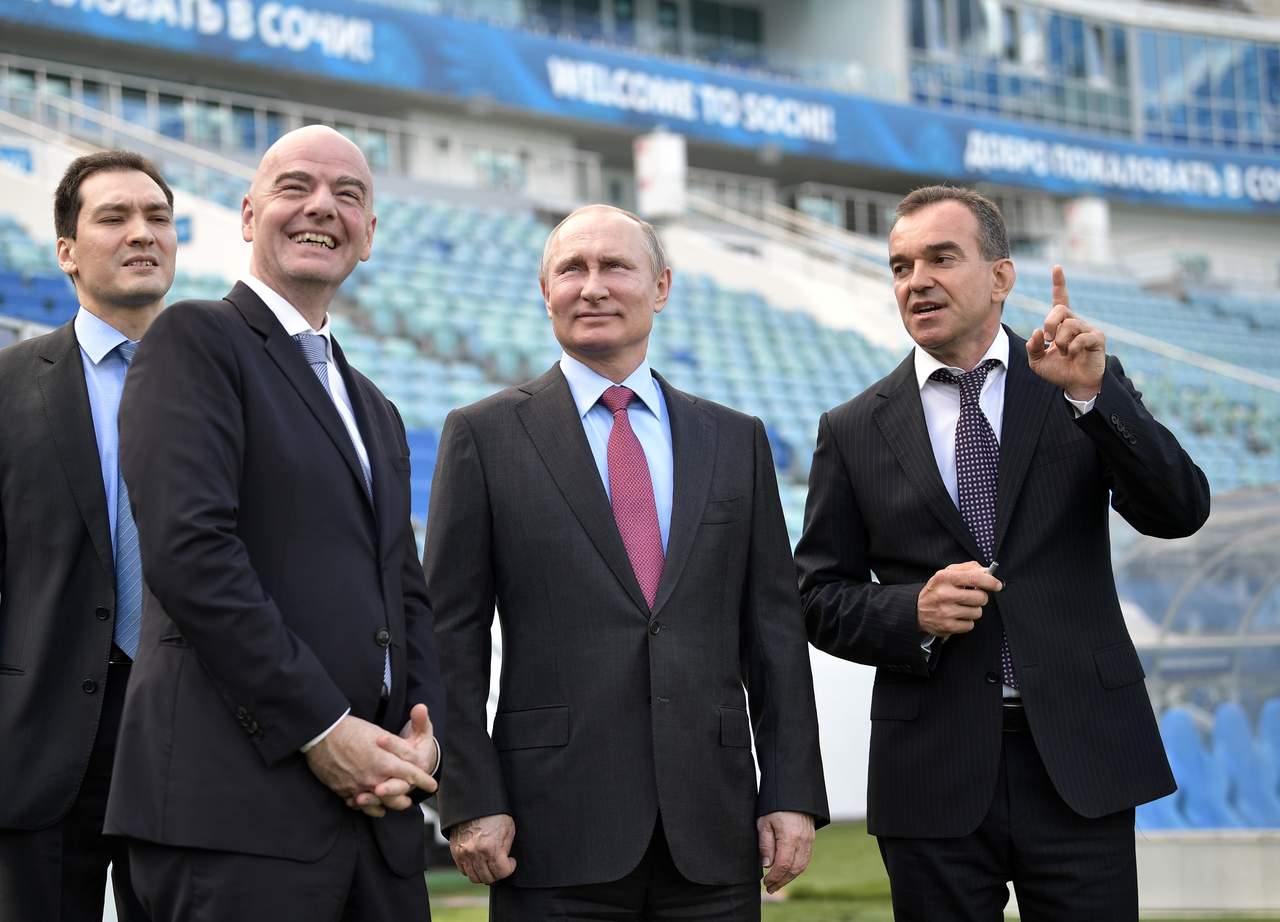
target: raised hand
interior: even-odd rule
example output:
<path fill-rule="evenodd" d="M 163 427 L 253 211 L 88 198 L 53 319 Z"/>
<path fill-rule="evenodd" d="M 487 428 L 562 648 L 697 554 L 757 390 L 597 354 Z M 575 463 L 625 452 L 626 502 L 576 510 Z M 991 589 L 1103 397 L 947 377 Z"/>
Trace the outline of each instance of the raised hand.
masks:
<path fill-rule="evenodd" d="M 1037 375 L 1063 389 L 1073 400 L 1090 400 L 1100 392 L 1105 368 L 1105 335 L 1073 314 L 1070 308 L 1065 276 L 1061 266 L 1054 266 L 1052 273 L 1052 307 L 1041 328 L 1033 332 L 1026 345 L 1030 367 Z"/>
<path fill-rule="evenodd" d="M 763 881 L 768 892 L 772 894 L 783 888 L 802 873 L 810 860 L 815 833 L 814 817 L 804 813 L 788 811 L 777 811 L 757 818 L 757 825 L 759 849 L 763 866 L 769 870 Z"/>
<path fill-rule="evenodd" d="M 478 818 L 456 825 L 449 830 L 450 850 L 456 865 L 473 883 L 492 884 L 511 875 L 515 870 L 516 862 L 509 854 L 515 835 L 515 826 L 513 818 L 505 813 Z"/>
<path fill-rule="evenodd" d="M 935 573 L 920 592 L 917 603 L 918 626 L 922 632 L 942 637 L 971 631 L 982 614 L 982 609 L 989 600 L 989 594 L 1003 589 L 1003 583 L 976 561 L 951 565 Z"/>

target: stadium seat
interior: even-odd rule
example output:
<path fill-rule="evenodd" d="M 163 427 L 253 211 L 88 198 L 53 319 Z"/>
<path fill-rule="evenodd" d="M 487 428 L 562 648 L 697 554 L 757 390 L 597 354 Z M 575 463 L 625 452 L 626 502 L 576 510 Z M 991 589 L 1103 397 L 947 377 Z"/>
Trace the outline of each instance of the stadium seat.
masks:
<path fill-rule="evenodd" d="M 1213 733 L 1213 751 L 1219 763 L 1223 765 L 1231 785 L 1231 802 L 1244 824 L 1253 827 L 1280 828 L 1280 798 L 1277 794 L 1277 766 L 1265 749 L 1255 744 L 1244 708 L 1237 702 L 1228 702 L 1219 706 L 1215 714 Z"/>
<path fill-rule="evenodd" d="M 1224 767 L 1202 746 L 1200 733 L 1191 714 L 1186 709 L 1175 707 L 1166 711 L 1160 723 L 1161 734 L 1179 789 L 1179 808 L 1191 828 L 1233 828 L 1242 826 L 1243 822 L 1228 801 L 1229 783 Z"/>

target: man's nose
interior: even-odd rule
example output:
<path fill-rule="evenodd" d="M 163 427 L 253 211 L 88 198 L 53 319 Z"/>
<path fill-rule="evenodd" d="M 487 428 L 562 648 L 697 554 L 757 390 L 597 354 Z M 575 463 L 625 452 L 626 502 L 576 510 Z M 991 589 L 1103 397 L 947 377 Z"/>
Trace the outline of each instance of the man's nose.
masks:
<path fill-rule="evenodd" d="M 155 236 L 153 230 L 145 215 L 135 215 L 129 220 L 127 230 L 129 243 L 144 245 L 154 242 Z"/>
<path fill-rule="evenodd" d="M 331 191 L 322 186 L 317 186 L 307 200 L 305 208 L 305 213 L 310 216 L 317 217 L 329 217 L 336 214 L 336 200 Z"/>
<path fill-rule="evenodd" d="M 924 261 L 917 261 L 913 266 L 908 280 L 908 284 L 911 290 L 916 291 L 924 290 L 932 286 L 932 278 L 927 265 Z"/>
<path fill-rule="evenodd" d="M 581 294 L 584 299 L 594 301 L 600 300 L 608 296 L 608 288 L 604 283 L 601 273 L 594 269 L 588 271 L 584 280 Z"/>

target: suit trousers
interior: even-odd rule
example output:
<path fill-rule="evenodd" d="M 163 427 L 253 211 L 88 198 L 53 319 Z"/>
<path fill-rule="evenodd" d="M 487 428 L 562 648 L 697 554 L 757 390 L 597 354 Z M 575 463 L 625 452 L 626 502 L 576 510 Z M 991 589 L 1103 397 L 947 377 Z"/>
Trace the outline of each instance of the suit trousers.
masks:
<path fill-rule="evenodd" d="M 105 688 L 92 691 L 104 695 L 97 733 L 80 789 L 68 813 L 60 822 L 41 830 L 0 830 L 0 919 L 51 922 L 98 922 L 102 919 L 107 875 L 110 865 L 117 916 L 120 922 L 146 922 L 146 917 L 133 891 L 126 843 L 102 833 L 117 737 L 130 668 L 129 663 L 110 664 Z"/>
<path fill-rule="evenodd" d="M 705 922 L 760 922 L 760 882 L 756 880 L 734 885 L 702 885 L 687 880 L 674 865 L 660 818 L 649 846 L 636 868 L 619 881 L 564 887 L 526 888 L 498 882 L 490 891 L 490 922 L 532 922 L 536 920 L 563 920 L 567 922 L 674 922 L 678 920 Z"/>
<path fill-rule="evenodd" d="M 1070 809 L 1058 794 L 1042 763 L 1021 707 L 1005 706 L 1005 729 L 997 783 L 989 812 L 976 830 L 965 837 L 933 839 L 879 837 L 878 842 L 890 881 L 896 922 L 1000 922 L 1008 896 L 1007 883 L 1013 882 L 1021 918 L 1026 922 L 1137 922 L 1138 908 L 1133 808 L 1096 818 L 1084 818 Z"/>
<path fill-rule="evenodd" d="M 379 821 L 352 809 L 331 850 L 317 862 L 304 862 L 253 855 L 181 847 L 129 840 L 136 890 L 152 922 L 279 922 L 298 919 L 307 922 L 430 922 L 431 917 L 424 873 L 400 878 L 386 864 L 373 837 L 371 824 Z"/>

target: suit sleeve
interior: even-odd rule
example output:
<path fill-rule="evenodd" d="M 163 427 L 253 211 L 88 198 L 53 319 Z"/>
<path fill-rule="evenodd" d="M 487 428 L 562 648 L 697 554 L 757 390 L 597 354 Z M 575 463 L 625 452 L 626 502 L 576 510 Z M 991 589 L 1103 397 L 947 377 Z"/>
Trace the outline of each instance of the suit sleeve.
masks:
<path fill-rule="evenodd" d="M 1206 521 L 1210 510 L 1210 491 L 1206 477 L 1170 432 L 1150 414 L 1116 356 L 1108 356 L 1102 387 L 1092 411 L 1079 417 L 1075 422 L 1093 441 L 1103 462 L 1114 508 L 1138 531 L 1155 537 L 1176 538 L 1191 535 Z"/>
<path fill-rule="evenodd" d="M 406 711 L 392 729 L 396 729 L 408 720 L 408 710 L 418 703 L 425 703 L 428 708 L 433 730 L 443 754 L 447 732 L 446 696 L 441 676 L 434 629 L 434 619 L 412 528 L 406 525 L 406 534 L 402 551 L 402 567 L 401 582 L 405 615 L 407 674 Z M 409 451 L 402 419 L 392 403 L 387 401 L 396 421 L 401 447 L 407 457 Z"/>
<path fill-rule="evenodd" d="M 432 488 L 423 569 L 435 620 L 436 637 L 450 700 L 450 729 L 439 794 L 441 822 L 445 829 L 477 817 L 511 812 L 496 750 L 487 731 L 487 703 L 490 683 L 491 633 L 495 602 L 494 574 L 492 567 L 492 521 L 485 474 L 470 423 L 460 411 L 452 411 L 444 424 Z"/>
<path fill-rule="evenodd" d="M 918 624 L 917 601 L 924 583 L 885 585 L 873 581 L 868 552 L 868 534 L 848 470 L 828 413 L 820 418 L 816 449 L 811 463 L 804 531 L 795 551 L 804 615 L 809 641 L 820 650 L 843 659 L 927 677 L 930 673 L 928 654 L 921 649 L 921 634 Z"/>
<path fill-rule="evenodd" d="M 757 816 L 781 810 L 811 814 L 820 827 L 829 821 L 810 661 L 799 608 L 794 571 L 771 453 L 762 422 L 754 420 L 754 476 L 750 546 L 744 586 L 740 660 L 750 708 L 760 776 Z"/>
<path fill-rule="evenodd" d="M 148 331 L 127 377 L 120 410 L 120 462 L 137 522 L 145 582 L 222 692 L 230 710 L 243 706 L 266 731 L 250 737 L 268 766 L 278 763 L 332 724 L 350 704 L 311 649 L 288 628 L 279 609 L 263 587 L 237 531 L 244 427 L 238 360 L 222 321 L 209 309 L 190 302 L 164 311 Z"/>

